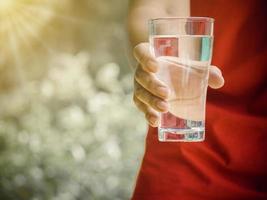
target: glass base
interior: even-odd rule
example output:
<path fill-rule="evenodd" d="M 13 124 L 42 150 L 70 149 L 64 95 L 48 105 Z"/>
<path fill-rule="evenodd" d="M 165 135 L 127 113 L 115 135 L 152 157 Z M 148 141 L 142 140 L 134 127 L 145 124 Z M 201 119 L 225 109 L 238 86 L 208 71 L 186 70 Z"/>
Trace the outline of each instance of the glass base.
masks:
<path fill-rule="evenodd" d="M 204 127 L 198 127 L 200 128 L 182 129 L 163 128 L 159 128 L 158 131 L 158 137 L 159 141 L 164 142 L 199 142 L 204 141 L 205 137 L 205 131 Z"/>

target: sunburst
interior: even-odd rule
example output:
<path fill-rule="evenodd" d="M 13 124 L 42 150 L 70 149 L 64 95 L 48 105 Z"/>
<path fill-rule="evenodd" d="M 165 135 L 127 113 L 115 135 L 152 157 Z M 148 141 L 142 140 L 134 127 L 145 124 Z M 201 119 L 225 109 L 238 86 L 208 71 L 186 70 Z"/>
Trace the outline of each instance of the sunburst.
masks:
<path fill-rule="evenodd" d="M 59 1 L 51 0 L 0 0 L 0 70 L 3 68 L 13 66 L 14 75 L 21 81 L 25 80 L 23 66 L 25 57 L 35 56 L 40 48 L 44 50 L 48 53 L 52 53 L 55 51 L 46 42 L 44 33 L 48 30 L 59 31 L 57 30 L 52 30 L 56 27 L 50 27 L 52 19 L 57 19 L 65 23 L 71 24 L 76 23 L 88 23 L 83 20 L 59 13 L 57 9 L 63 5 L 67 8 L 72 0 L 63 0 Z M 0 85 L 4 78 L 2 73 L 0 76 Z"/>
<path fill-rule="evenodd" d="M 25 47 L 31 47 L 31 44 L 34 38 L 33 39 L 34 34 L 37 39 L 39 34 L 41 30 L 48 22 L 53 16 L 52 13 L 50 15 L 36 12 L 31 12 L 25 13 L 25 7 L 35 4 L 40 1 L 24 0 L 0 0 L 0 35 L 1 45 L 0 49 L 2 62 L 0 62 L 2 64 L 9 60 L 13 60 L 15 65 L 18 65 L 22 63 L 21 58 L 25 52 Z M 53 5 L 52 1 L 42 1 L 51 7 L 51 10 Z M 34 23 L 32 19 L 38 19 L 40 23 Z"/>

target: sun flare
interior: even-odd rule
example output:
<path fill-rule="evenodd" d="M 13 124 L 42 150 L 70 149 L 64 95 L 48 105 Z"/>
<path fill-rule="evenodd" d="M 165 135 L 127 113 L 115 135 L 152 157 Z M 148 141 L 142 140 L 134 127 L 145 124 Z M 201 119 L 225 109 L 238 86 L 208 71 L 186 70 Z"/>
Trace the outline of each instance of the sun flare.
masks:
<path fill-rule="evenodd" d="M 0 39 L 1 43 L 0 52 L 6 56 L 2 59 L 18 58 L 20 53 L 22 53 L 22 49 L 25 50 L 24 46 L 26 45 L 29 47 L 34 40 L 38 40 L 40 31 L 49 21 L 53 15 L 53 1 L 42 1 L 20 0 L 0 0 Z M 51 11 L 49 12 L 41 12 L 40 9 Z M 40 7 L 44 5 L 44 7 Z"/>
<path fill-rule="evenodd" d="M 7 12 L 13 8 L 11 7 L 14 7 L 16 3 L 15 4 L 15 0 L 1 0 L 0 3 L 0 12 L 2 13 Z"/>
<path fill-rule="evenodd" d="M 74 0 L 62 0 L 58 1 L 52 0 L 0 0 L 0 81 L 0 90 L 7 90 L 21 86 L 29 80 L 36 77 L 38 78 L 45 68 L 42 67 L 49 56 L 52 56 L 59 51 L 57 43 L 63 33 L 64 28 L 68 29 L 67 35 L 75 33 L 71 31 L 78 25 L 82 25 L 86 26 L 87 21 L 73 14 L 72 7 L 74 3 Z M 38 66 L 43 70 L 37 70 Z M 36 65 L 40 60 L 44 60 Z"/>

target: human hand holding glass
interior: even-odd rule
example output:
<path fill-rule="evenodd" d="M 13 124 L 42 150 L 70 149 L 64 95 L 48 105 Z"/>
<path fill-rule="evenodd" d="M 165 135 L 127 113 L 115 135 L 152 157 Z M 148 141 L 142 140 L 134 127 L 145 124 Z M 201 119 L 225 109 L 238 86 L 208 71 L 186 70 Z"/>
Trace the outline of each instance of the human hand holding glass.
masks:
<path fill-rule="evenodd" d="M 139 64 L 135 70 L 134 83 L 134 93 L 133 98 L 136 105 L 146 116 L 148 123 L 153 127 L 157 127 L 159 123 L 159 112 L 164 112 L 168 111 L 169 107 L 169 103 L 167 101 L 168 97 L 170 94 L 170 90 L 167 85 L 158 80 L 155 73 L 158 72 L 161 63 L 149 52 L 149 43 L 139 43 L 134 49 L 134 55 Z M 222 75 L 221 70 L 217 67 L 212 65 L 209 69 L 209 78 L 208 83 L 211 88 L 216 89 L 222 87 L 224 83 L 224 79 Z M 181 74 L 178 73 L 174 76 L 178 78 Z M 157 104 L 164 104 L 164 107 L 157 106 Z M 174 90 L 178 90 L 179 86 Z"/>
<path fill-rule="evenodd" d="M 199 90 L 196 89 L 205 75 L 198 68 L 191 67 L 190 70 L 184 67 L 171 57 L 166 56 L 157 58 L 151 54 L 148 43 L 141 43 L 134 48 L 134 53 L 135 57 L 139 63 L 138 67 L 136 68 L 135 79 L 134 100 L 138 108 L 145 113 L 148 121 L 151 126 L 159 126 L 159 112 L 166 112 L 168 111 L 176 116 L 186 119 L 195 120 L 200 120 L 203 114 L 196 109 L 194 109 L 199 107 L 199 101 L 198 97 L 202 95 Z M 208 83 L 211 88 L 219 88 L 223 86 L 224 80 L 220 70 L 216 66 L 211 66 L 208 68 L 209 72 L 209 76 Z M 159 69 L 168 68 L 168 73 L 171 74 L 168 80 L 161 81 L 157 78 L 156 74 L 164 73 L 165 72 Z M 188 86 L 185 90 L 181 81 L 185 74 L 188 76 L 187 82 L 189 87 Z M 184 101 L 185 105 L 181 104 L 177 104 L 171 99 L 180 99 L 185 97 Z M 188 112 L 188 104 L 190 104 L 191 112 Z M 181 48 L 189 48 L 188 44 Z M 194 49 L 194 45 L 198 45 L 197 42 L 193 45 L 192 49 Z M 166 77 L 165 75 L 160 77 Z"/>

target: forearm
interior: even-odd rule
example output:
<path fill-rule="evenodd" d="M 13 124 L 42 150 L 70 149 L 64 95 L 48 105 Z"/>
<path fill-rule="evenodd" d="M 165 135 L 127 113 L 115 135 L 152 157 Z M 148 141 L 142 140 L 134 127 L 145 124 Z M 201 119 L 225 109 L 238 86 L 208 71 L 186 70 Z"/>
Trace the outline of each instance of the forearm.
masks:
<path fill-rule="evenodd" d="M 132 45 L 133 46 L 141 42 L 146 42 L 148 34 L 147 29 L 147 23 L 149 19 L 154 18 L 161 16 L 162 17 L 166 17 L 168 16 L 167 9 L 165 3 L 160 3 L 160 1 L 156 1 L 153 3 L 152 1 L 132 0 L 132 1 L 129 12 L 128 19 L 128 28 L 129 38 Z"/>
<path fill-rule="evenodd" d="M 132 47 L 141 42 L 147 42 L 148 38 L 147 25 L 148 20 L 152 18 L 164 17 L 181 16 L 190 16 L 190 0 L 132 0 L 131 3 L 128 18 L 128 27 L 129 37 Z"/>

